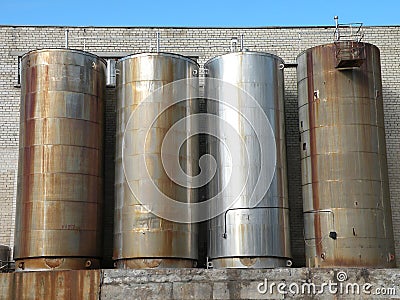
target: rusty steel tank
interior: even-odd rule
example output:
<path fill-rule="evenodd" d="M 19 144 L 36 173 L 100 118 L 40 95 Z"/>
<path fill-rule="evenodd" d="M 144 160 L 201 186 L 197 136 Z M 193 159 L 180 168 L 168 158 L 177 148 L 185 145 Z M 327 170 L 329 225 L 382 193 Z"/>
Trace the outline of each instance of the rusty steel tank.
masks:
<path fill-rule="evenodd" d="M 206 62 L 205 67 L 207 74 L 205 93 L 207 101 L 207 113 L 220 116 L 221 122 L 216 131 L 220 141 L 210 137 L 208 144 L 209 153 L 216 159 L 218 169 L 214 180 L 210 182 L 208 199 L 220 192 L 219 204 L 215 204 L 211 210 L 222 204 L 226 210 L 209 221 L 208 248 L 208 257 L 214 268 L 269 268 L 291 266 L 291 260 L 287 182 L 287 169 L 285 136 L 283 60 L 277 56 L 267 53 L 248 51 L 242 51 L 221 55 Z M 222 145 L 236 134 L 240 135 L 238 139 L 245 142 L 233 146 L 229 151 L 233 155 L 231 159 Z M 257 126 L 270 127 L 272 140 L 267 139 L 265 134 L 258 136 L 254 130 Z M 272 164 L 270 181 L 261 174 L 260 166 L 267 165 L 269 160 Z M 231 203 L 237 186 L 244 186 L 235 203 Z M 254 184 L 258 180 L 264 188 L 264 193 L 258 194 Z M 251 206 L 251 196 L 257 194 L 257 205 Z M 271 145 L 273 151 L 263 151 L 264 144 Z M 236 128 L 236 133 L 228 133 L 227 127 Z M 231 165 L 232 173 L 226 166 Z M 275 159 L 272 163 L 273 152 Z M 230 186 L 229 182 L 236 182 Z M 231 106 L 227 105 L 231 101 Z M 268 121 L 264 121 L 264 116 Z"/>
<path fill-rule="evenodd" d="M 82 51 L 63 49 L 44 49 L 29 52 L 22 57 L 22 71 L 18 184 L 14 257 L 16 261 L 16 270 L 52 270 L 97 268 L 101 259 L 102 239 L 103 171 L 103 105 L 105 89 L 105 62 L 95 55 Z"/>
<path fill-rule="evenodd" d="M 152 212 L 152 207 L 157 206 L 166 211 L 170 209 L 157 195 L 151 199 L 152 203 L 147 202 L 144 195 L 153 195 L 153 187 L 156 186 L 162 193 L 185 203 L 197 202 L 197 194 L 177 185 L 164 170 L 161 155 L 163 140 L 175 122 L 198 110 L 197 106 L 198 86 L 198 64 L 189 58 L 171 53 L 144 53 L 128 56 L 118 61 L 117 66 L 117 118 L 115 195 L 114 260 L 117 268 L 145 268 L 192 267 L 197 264 L 197 224 L 179 223 L 161 217 Z M 190 157 L 195 157 L 199 147 L 197 139 L 193 138 L 182 146 L 179 160 L 183 169 L 187 171 L 198 168 L 198 161 L 191 162 Z M 172 84 L 185 79 L 193 80 L 194 87 L 176 87 Z M 173 105 L 174 95 L 182 94 L 187 101 Z M 151 115 L 159 110 L 160 116 Z M 142 108 L 138 115 L 132 115 Z M 146 135 L 145 142 L 140 139 Z M 162 106 L 167 109 L 162 112 Z"/>
<path fill-rule="evenodd" d="M 299 123 L 301 138 L 301 156 L 304 217 L 305 226 L 304 235 L 306 247 L 306 262 L 308 267 L 395 267 L 394 246 L 388 180 L 380 62 L 380 53 L 377 47 L 368 43 L 345 41 L 341 41 L 308 49 L 297 57 L 298 96 L 299 106 Z"/>

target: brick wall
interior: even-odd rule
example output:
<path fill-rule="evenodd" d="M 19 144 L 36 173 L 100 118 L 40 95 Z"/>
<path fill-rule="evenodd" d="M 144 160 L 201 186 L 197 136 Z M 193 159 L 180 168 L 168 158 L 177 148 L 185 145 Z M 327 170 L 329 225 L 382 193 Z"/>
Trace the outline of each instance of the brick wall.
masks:
<path fill-rule="evenodd" d="M 298 54 L 307 48 L 332 41 L 333 35 L 333 27 L 295 27 L 285 28 L 279 27 L 257 28 L 155 28 L 145 27 L 141 28 L 85 27 L 69 27 L 69 47 L 74 48 L 109 56 L 117 56 L 129 53 L 144 52 L 155 48 L 155 34 L 160 31 L 161 39 L 161 51 L 171 52 L 197 57 L 200 65 L 215 56 L 229 51 L 231 37 L 238 37 L 243 33 L 245 38 L 245 47 L 250 50 L 271 52 L 283 58 L 286 63 L 294 63 Z M 64 27 L 23 27 L 1 26 L 0 31 L 0 158 L 0 244 L 13 245 L 18 147 L 19 113 L 20 88 L 16 87 L 18 68 L 18 55 L 33 49 L 51 47 L 64 47 Z M 400 179 L 400 81 L 400 45 L 396 41 L 400 40 L 400 26 L 390 27 L 366 27 L 364 41 L 377 45 L 381 51 L 384 107 L 389 169 L 390 188 L 397 255 L 397 261 L 400 266 Z M 304 253 L 300 164 L 300 151 L 298 125 L 296 79 L 295 69 L 287 68 L 285 72 L 285 88 L 289 194 L 291 226 L 292 252 L 295 266 L 304 265 Z M 114 184 L 114 168 L 113 164 L 115 144 L 115 92 L 113 88 L 108 88 L 106 101 L 105 162 L 105 178 L 104 251 L 107 257 L 105 267 L 111 267 Z"/>

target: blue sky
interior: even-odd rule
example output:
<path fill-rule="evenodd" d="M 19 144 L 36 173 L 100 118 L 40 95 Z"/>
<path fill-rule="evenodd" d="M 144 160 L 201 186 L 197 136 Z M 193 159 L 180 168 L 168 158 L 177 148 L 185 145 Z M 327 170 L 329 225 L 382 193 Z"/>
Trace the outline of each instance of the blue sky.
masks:
<path fill-rule="evenodd" d="M 338 14 L 340 23 L 362 22 L 366 25 L 400 25 L 400 0 L 366 0 L 330 1 L 322 0 L 318 1 L 296 0 L 284 1 L 274 0 L 236 1 L 202 0 L 172 1 L 145 0 L 137 1 L 118 0 L 98 1 L 72 0 L 68 1 L 46 0 L 39 1 L 19 0 L 0 0 L 0 24 L 5 25 L 76 25 L 84 26 L 88 25 L 99 26 L 232 26 L 236 27 L 245 26 L 282 26 L 333 25 L 333 16 Z"/>

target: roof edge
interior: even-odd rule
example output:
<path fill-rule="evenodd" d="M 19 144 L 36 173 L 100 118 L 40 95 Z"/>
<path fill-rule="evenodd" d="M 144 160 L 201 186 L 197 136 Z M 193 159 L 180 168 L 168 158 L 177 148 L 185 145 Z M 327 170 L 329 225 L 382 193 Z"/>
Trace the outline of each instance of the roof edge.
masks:
<path fill-rule="evenodd" d="M 237 27 L 233 26 L 106 26 L 108 25 L 102 26 L 98 25 L 94 26 L 88 25 L 81 25 L 77 26 L 71 25 L 14 25 L 0 24 L 0 28 L 8 27 L 11 28 L 19 28 L 23 27 L 32 28 L 32 27 L 39 28 L 61 28 L 65 29 L 72 28 L 113 28 L 136 29 L 141 29 L 139 28 L 148 29 L 236 29 L 296 29 L 321 28 L 326 29 L 335 28 L 335 25 L 319 25 L 301 26 L 303 25 L 295 26 L 241 26 Z M 400 27 L 400 25 L 363 25 L 363 28 L 396 27 Z"/>

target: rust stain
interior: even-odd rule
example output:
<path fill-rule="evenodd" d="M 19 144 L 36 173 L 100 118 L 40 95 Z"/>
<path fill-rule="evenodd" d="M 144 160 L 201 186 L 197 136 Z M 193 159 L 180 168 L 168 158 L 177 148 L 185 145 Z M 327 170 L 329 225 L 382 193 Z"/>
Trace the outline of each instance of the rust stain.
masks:
<path fill-rule="evenodd" d="M 17 300 L 34 299 L 57 299 L 64 300 L 79 299 L 95 300 L 99 299 L 100 293 L 100 286 L 101 276 L 99 270 L 93 270 L 89 271 L 83 270 L 78 271 L 65 271 L 43 272 L 31 272 L 0 274 L 0 291 L 1 289 L 0 299 L 13 299 Z"/>
<path fill-rule="evenodd" d="M 357 249 L 346 248 L 348 249 L 343 249 L 343 252 L 345 251 L 349 253 L 338 253 L 335 257 L 327 258 L 324 260 L 320 261 L 320 267 L 330 267 L 334 266 L 347 267 L 352 267 L 363 268 L 361 267 L 370 268 L 395 268 L 396 266 L 394 261 L 390 261 L 385 257 L 376 256 L 368 255 L 370 256 L 364 255 L 354 255 L 354 251 L 357 251 Z M 350 255 L 349 252 L 353 252 Z"/>
<path fill-rule="evenodd" d="M 284 90 L 282 78 L 284 72 L 278 67 L 282 61 L 279 57 L 265 57 L 263 53 L 247 52 L 234 52 L 210 60 L 204 65 L 209 71 L 209 77 L 214 77 L 225 80 L 234 86 L 244 90 L 252 96 L 264 110 L 271 124 L 276 144 L 276 165 L 274 171 L 272 184 L 268 193 L 262 196 L 257 208 L 263 208 L 267 210 L 268 217 L 263 217 L 252 211 L 232 214 L 232 218 L 223 214 L 210 221 L 209 255 L 216 268 L 232 267 L 236 268 L 247 267 L 257 268 L 283 264 L 287 263 L 285 257 L 290 257 L 288 227 L 282 224 L 288 215 L 280 212 L 272 218 L 268 212 L 270 208 L 287 206 L 287 194 L 284 123 Z M 249 161 L 251 168 L 255 168 L 250 175 L 248 183 L 254 184 L 251 178 L 257 174 L 259 165 L 258 148 L 253 144 L 254 131 L 247 128 L 247 122 L 260 121 L 252 118 L 259 116 L 249 114 L 247 121 L 243 120 L 240 115 L 233 117 L 222 116 L 229 119 L 227 123 L 234 122 L 239 135 L 247 145 L 249 154 L 243 146 L 238 153 L 238 160 L 234 162 L 234 166 L 242 166 L 241 160 L 248 155 L 253 156 L 253 161 Z M 234 97 L 236 109 L 245 114 L 252 109 L 239 91 Z M 242 198 L 233 206 L 237 209 L 248 209 L 248 201 L 251 194 L 244 193 Z M 221 86 L 221 89 L 216 91 L 211 89 L 206 85 L 205 92 L 217 96 L 226 96 L 227 88 Z M 258 241 L 266 234 L 270 236 L 271 244 Z M 213 107 L 207 111 L 219 114 L 218 108 Z M 218 157 L 218 147 L 212 145 L 209 150 L 216 151 Z M 222 174 L 219 180 L 222 182 L 226 180 Z M 218 182 L 212 189 L 218 189 Z M 238 182 L 244 178 L 238 177 Z"/>
<path fill-rule="evenodd" d="M 312 199 L 305 199 L 316 213 L 314 214 L 313 227 L 308 229 L 315 232 L 315 247 L 308 247 L 307 260 L 308 264 L 324 267 L 338 266 L 349 267 L 395 267 L 389 255 L 394 247 L 391 231 L 390 209 L 389 194 L 387 184 L 387 168 L 383 162 L 386 158 L 385 143 L 382 134 L 383 122 L 379 57 L 379 51 L 374 45 L 364 44 L 366 60 L 359 66 L 348 65 L 344 68 L 336 68 L 336 44 L 328 44 L 309 49 L 306 54 L 307 60 L 308 92 L 308 105 L 310 129 L 310 144 L 312 171 Z M 365 227 L 367 215 L 362 211 L 366 208 L 381 211 L 383 217 L 377 218 L 376 232 L 380 232 L 378 237 L 372 232 L 360 233 L 360 229 Z M 322 209 L 329 209 L 333 211 L 332 224 L 326 222 L 317 211 Z M 338 239 L 328 237 L 331 224 L 337 233 Z M 314 96 L 314 90 L 319 90 L 322 94 Z M 341 47 L 352 47 L 352 43 L 339 46 Z M 316 160 L 317 155 L 321 157 L 319 166 Z M 373 191 L 375 184 L 379 186 L 378 191 Z M 380 196 L 371 197 L 375 193 Z M 319 189 L 316 182 L 320 182 Z"/>
<path fill-rule="evenodd" d="M 245 257 L 243 258 L 239 258 L 240 261 L 244 266 L 249 267 L 255 264 L 258 260 L 258 258 L 256 257 Z"/>
<path fill-rule="evenodd" d="M 308 99 L 309 120 L 310 142 L 310 152 L 311 164 L 312 190 L 313 210 L 320 210 L 318 183 L 319 183 L 318 176 L 318 169 L 316 141 L 315 129 L 316 127 L 315 120 L 316 122 L 316 109 L 318 109 L 314 107 L 314 93 L 313 54 L 310 50 L 307 54 L 307 77 Z M 321 225 L 320 214 L 318 213 L 314 215 L 314 229 L 316 248 L 316 252 L 318 257 L 322 254 L 322 240 Z"/>
<path fill-rule="evenodd" d="M 180 224 L 161 219 L 150 212 L 136 199 L 127 186 L 127 179 L 123 177 L 116 185 L 117 202 L 122 204 L 115 210 L 114 255 L 117 268 L 152 268 L 175 267 L 192 267 L 196 264 L 194 259 L 197 255 L 197 249 L 196 245 L 197 237 L 196 227 L 190 224 Z M 170 87 L 165 88 L 166 85 L 180 79 L 191 78 L 195 64 L 177 56 L 163 53 L 135 55 L 118 62 L 117 67 L 124 75 L 117 78 L 117 90 L 126 91 L 117 95 L 118 118 L 117 149 L 122 143 L 122 139 L 128 120 L 129 116 L 139 103 L 160 87 L 158 93 L 162 98 L 162 103 L 151 103 L 159 108 L 165 109 L 172 100 L 173 92 Z M 146 137 L 144 145 L 135 145 L 135 132 L 131 132 L 133 143 L 126 146 L 133 155 L 142 155 L 142 148 L 146 150 L 145 162 L 150 176 L 154 178 L 154 182 L 163 194 L 183 202 L 196 202 L 196 196 L 192 193 L 186 192 L 169 178 L 159 160 L 153 158 L 160 155 L 162 142 L 169 128 L 179 119 L 186 116 L 189 108 L 180 103 L 166 109 L 153 125 L 152 129 Z M 180 157 L 180 161 L 189 173 L 191 165 L 185 161 L 192 150 L 188 142 Z M 122 173 L 122 151 L 117 152 L 116 173 Z M 144 170 L 131 170 L 137 175 Z M 141 180 L 131 180 L 140 186 Z"/>
<path fill-rule="evenodd" d="M 38 258 L 18 259 L 16 262 L 16 266 L 18 271 L 39 271 L 62 270 L 70 270 L 87 269 L 85 270 L 95 269 L 100 267 L 100 259 L 92 259 L 77 257 L 67 257 L 63 258 L 59 257 L 50 258 L 36 257 Z"/>
<path fill-rule="evenodd" d="M 176 258 L 178 259 L 170 258 L 140 258 L 136 259 L 117 260 L 116 267 L 122 269 L 138 269 L 159 268 L 193 268 L 197 265 L 195 260 L 184 259 Z"/>
<path fill-rule="evenodd" d="M 92 110 L 98 112 L 98 105 L 103 101 L 105 86 L 101 76 L 105 77 L 105 64 L 99 59 L 98 64 L 102 66 L 97 77 L 93 73 L 90 55 L 62 49 L 32 51 L 22 59 L 22 79 L 21 112 L 20 155 L 15 244 L 15 254 L 17 269 L 20 264 L 22 269 L 52 269 L 66 267 L 85 268 L 85 262 L 89 257 L 96 261 L 101 255 L 100 239 L 101 223 L 97 216 L 101 215 L 102 199 L 102 155 L 103 151 L 102 138 L 102 115 L 92 114 Z M 97 78 L 102 84 L 101 88 L 93 93 L 91 83 L 86 80 Z M 82 66 L 69 69 L 70 63 L 76 55 L 84 62 Z M 88 73 L 87 78 L 80 76 L 81 69 Z M 88 97 L 97 98 L 96 103 L 88 102 Z M 92 119 L 81 119 L 86 112 Z M 64 257 L 68 257 L 66 264 L 62 263 Z M 77 256 L 76 263 L 70 261 Z M 87 96 L 88 91 L 93 94 Z M 88 225 L 89 220 L 93 225 Z"/>

